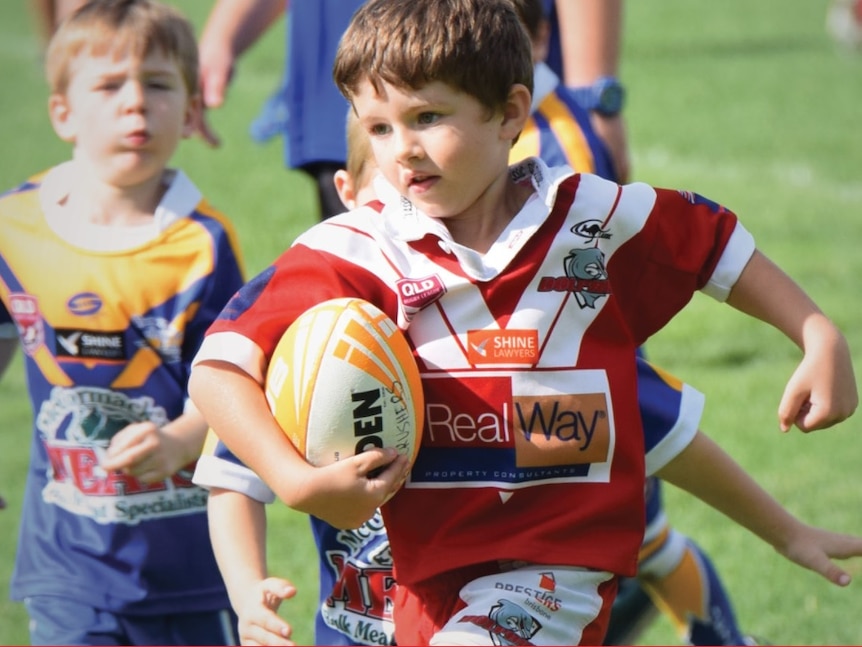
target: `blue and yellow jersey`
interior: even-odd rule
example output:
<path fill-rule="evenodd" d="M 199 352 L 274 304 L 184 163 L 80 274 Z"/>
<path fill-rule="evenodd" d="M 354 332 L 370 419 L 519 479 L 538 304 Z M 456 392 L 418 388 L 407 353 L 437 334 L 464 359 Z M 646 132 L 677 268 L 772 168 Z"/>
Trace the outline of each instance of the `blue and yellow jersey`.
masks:
<path fill-rule="evenodd" d="M 100 467 L 100 458 L 114 434 L 130 423 L 149 420 L 162 425 L 184 412 L 191 361 L 209 325 L 243 281 L 238 245 L 228 220 L 202 200 L 197 188 L 178 171 L 154 216 L 154 229 L 138 244 L 118 249 L 88 244 L 86 226 L 77 230 L 75 243 L 57 232 L 45 215 L 43 181 L 48 182 L 58 168 L 0 196 L 0 324 L 14 322 L 22 345 L 34 421 L 31 454 L 18 554 L 11 589 L 16 600 L 31 595 L 64 595 L 100 608 L 146 614 L 221 609 L 229 605 L 210 546 L 206 522 L 206 492 L 191 483 L 194 464 L 162 482 L 146 484 L 119 472 L 108 473 Z"/>
<path fill-rule="evenodd" d="M 616 181 L 616 177 L 608 150 L 591 126 L 589 114 L 577 102 L 573 96 L 547 67 L 541 63 L 536 66 L 534 96 L 532 112 L 510 154 L 510 164 L 532 156 L 539 157 L 550 166 L 569 165 L 574 171 L 592 173 Z"/>

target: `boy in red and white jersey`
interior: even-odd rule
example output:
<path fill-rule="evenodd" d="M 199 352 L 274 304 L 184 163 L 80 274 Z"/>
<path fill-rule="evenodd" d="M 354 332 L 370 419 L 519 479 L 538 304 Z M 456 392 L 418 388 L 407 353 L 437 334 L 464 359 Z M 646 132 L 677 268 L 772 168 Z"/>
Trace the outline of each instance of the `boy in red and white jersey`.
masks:
<path fill-rule="evenodd" d="M 779 406 L 781 425 L 809 430 L 830 426 L 851 415 L 858 401 L 845 339 L 796 284 L 755 249 L 753 240 L 732 212 L 698 195 L 635 184 L 626 186 L 531 159 L 508 168 L 508 153 L 529 115 L 532 72 L 530 42 L 507 0 L 371 0 L 355 14 L 336 59 L 335 77 L 370 136 L 378 168 L 403 199 L 358 209 L 314 227 L 234 298 L 209 332 L 192 371 L 191 395 L 225 444 L 287 504 L 339 527 L 356 527 L 382 505 L 399 586 L 394 609 L 398 644 L 495 644 L 525 641 L 548 644 L 598 644 L 603 637 L 618 575 L 634 575 L 644 527 L 644 476 L 655 472 L 725 511 L 788 557 L 842 585 L 850 578 L 829 560 L 862 552 L 862 540 L 809 527 L 788 515 L 703 434 L 674 433 L 652 446 L 644 438 L 637 401 L 636 348 L 678 312 L 699 289 L 777 327 L 806 353 Z M 422 371 L 426 405 L 423 444 L 413 469 L 391 449 L 370 451 L 321 469 L 306 464 L 269 414 L 261 386 L 269 356 L 285 328 L 309 306 L 337 296 L 360 296 L 384 310 L 407 333 Z"/>

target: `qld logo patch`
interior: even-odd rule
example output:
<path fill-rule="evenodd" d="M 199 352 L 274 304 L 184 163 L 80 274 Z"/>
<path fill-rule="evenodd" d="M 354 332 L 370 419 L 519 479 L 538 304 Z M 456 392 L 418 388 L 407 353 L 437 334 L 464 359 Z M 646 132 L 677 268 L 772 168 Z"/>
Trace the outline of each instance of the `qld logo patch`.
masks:
<path fill-rule="evenodd" d="M 401 279 L 396 283 L 403 311 L 407 320 L 411 320 L 419 311 L 441 298 L 446 292 L 446 286 L 438 275 L 433 275 L 417 279 L 409 278 Z"/>
<path fill-rule="evenodd" d="M 44 326 L 36 297 L 22 293 L 11 293 L 9 298 L 10 306 L 10 314 L 15 322 L 24 351 L 28 355 L 32 355 L 44 342 Z"/>

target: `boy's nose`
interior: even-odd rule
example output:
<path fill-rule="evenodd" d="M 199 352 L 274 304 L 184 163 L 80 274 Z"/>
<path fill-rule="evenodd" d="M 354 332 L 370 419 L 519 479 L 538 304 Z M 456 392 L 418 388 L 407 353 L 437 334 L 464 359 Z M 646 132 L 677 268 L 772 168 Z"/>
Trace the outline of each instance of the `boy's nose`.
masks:
<path fill-rule="evenodd" d="M 129 80 L 123 85 L 122 92 L 122 105 L 124 110 L 142 110 L 145 104 L 145 93 L 143 83 L 137 80 Z"/>
<path fill-rule="evenodd" d="M 416 138 L 409 130 L 403 129 L 397 129 L 395 132 L 395 142 L 398 161 L 405 162 L 422 156 L 422 149 Z"/>

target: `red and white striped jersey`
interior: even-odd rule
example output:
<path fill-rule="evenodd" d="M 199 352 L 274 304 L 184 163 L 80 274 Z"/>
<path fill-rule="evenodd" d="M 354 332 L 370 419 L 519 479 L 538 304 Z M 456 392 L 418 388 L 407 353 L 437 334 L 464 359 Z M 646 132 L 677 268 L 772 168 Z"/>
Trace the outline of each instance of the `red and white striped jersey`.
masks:
<path fill-rule="evenodd" d="M 514 181 L 533 183 L 535 193 L 484 255 L 454 243 L 444 224 L 419 212 L 406 200 L 360 209 L 318 224 L 299 238 L 275 263 L 242 289 L 211 328 L 196 360 L 217 358 L 235 363 L 261 382 L 269 356 L 285 328 L 310 305 L 332 298 L 351 295 L 371 301 L 399 323 L 413 346 L 423 377 L 426 422 L 421 450 L 406 486 L 383 508 L 399 585 L 411 584 L 460 566 L 502 559 L 588 567 L 633 576 L 644 529 L 645 442 L 638 407 L 635 350 L 680 310 L 698 289 L 723 300 L 755 249 L 753 240 L 730 211 L 695 194 L 635 184 L 624 186 L 531 158 L 510 168 Z M 677 438 L 670 436 L 648 446 L 651 467 L 664 464 L 690 442 L 690 433 Z"/>

